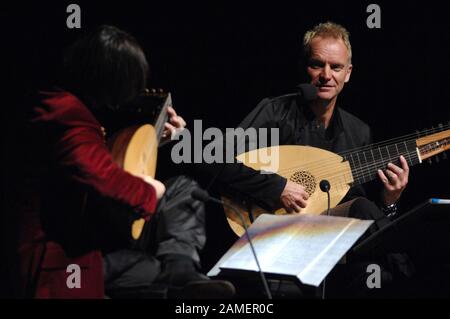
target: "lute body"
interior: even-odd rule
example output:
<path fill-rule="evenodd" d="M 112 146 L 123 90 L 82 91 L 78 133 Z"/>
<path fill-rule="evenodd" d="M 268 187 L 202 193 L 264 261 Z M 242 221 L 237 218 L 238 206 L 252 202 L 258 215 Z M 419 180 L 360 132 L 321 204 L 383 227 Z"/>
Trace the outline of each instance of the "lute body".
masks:
<path fill-rule="evenodd" d="M 416 134 L 415 138 L 398 138 L 396 143 L 375 144 L 360 148 L 352 152 L 346 152 L 339 154 L 310 146 L 283 145 L 253 150 L 239 155 L 235 158 L 245 165 L 259 171 L 267 165 L 258 159 L 262 158 L 267 159 L 267 154 L 271 154 L 278 159 L 278 169 L 273 172 L 303 186 L 305 190 L 310 196 L 307 202 L 307 207 L 301 210 L 300 214 L 312 214 L 316 215 L 325 213 L 328 205 L 327 194 L 320 190 L 319 184 L 321 180 L 328 180 L 331 186 L 330 191 L 330 207 L 334 208 L 345 196 L 351 186 L 362 184 L 377 178 L 377 169 L 385 169 L 388 162 L 397 163 L 401 154 L 405 157 L 409 166 L 415 165 L 430 157 L 450 149 L 450 131 L 447 126 L 440 129 L 435 129 Z M 242 203 L 223 196 L 222 200 L 236 207 L 248 226 L 260 215 L 264 213 L 287 214 L 285 210 L 281 209 L 271 212 L 265 210 L 251 203 Z M 244 235 L 244 228 L 241 220 L 234 211 L 224 205 L 225 214 L 232 230 L 239 236 Z"/>
<path fill-rule="evenodd" d="M 157 98 L 163 98 L 164 100 L 162 108 L 154 125 L 148 124 L 131 126 L 122 130 L 113 136 L 108 142 L 109 147 L 114 160 L 118 165 L 128 172 L 134 175 L 146 175 L 154 178 L 156 172 L 158 148 L 160 144 L 161 139 L 164 128 L 164 124 L 167 120 L 167 108 L 172 105 L 172 102 L 170 93 L 166 94 L 158 93 Z M 133 221 L 131 229 L 131 237 L 135 240 L 140 238 L 146 220 L 141 218 Z M 153 97 L 152 93 L 147 93 L 149 97 Z"/>

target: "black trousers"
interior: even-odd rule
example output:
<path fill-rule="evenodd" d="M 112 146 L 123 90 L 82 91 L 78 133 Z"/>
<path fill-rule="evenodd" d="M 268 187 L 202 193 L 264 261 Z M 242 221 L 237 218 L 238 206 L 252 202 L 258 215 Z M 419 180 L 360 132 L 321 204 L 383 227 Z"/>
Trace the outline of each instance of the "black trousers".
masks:
<path fill-rule="evenodd" d="M 358 241 L 353 247 L 368 239 L 367 247 L 355 252 L 351 249 L 347 254 L 347 259 L 345 264 L 338 264 L 328 277 L 328 296 L 340 298 L 345 297 L 378 297 L 388 296 L 391 291 L 396 291 L 401 293 L 396 284 L 400 287 L 402 283 L 412 277 L 415 271 L 414 265 L 402 246 L 400 245 L 393 245 L 400 239 L 396 237 L 396 229 L 393 228 L 388 231 L 383 231 L 391 222 L 379 208 L 372 202 L 364 198 L 357 198 L 350 206 L 348 217 L 352 217 L 365 220 L 374 220 L 374 222 L 363 236 Z M 381 267 L 381 285 L 382 289 L 369 289 L 366 283 L 368 277 L 367 266 L 371 264 L 375 264 Z M 372 245 L 370 236 L 375 234 L 378 238 L 378 243 Z"/>
<path fill-rule="evenodd" d="M 390 222 L 389 218 L 376 206 L 374 202 L 368 200 L 368 199 L 362 197 L 358 197 L 360 198 L 355 199 L 351 205 L 349 210 L 348 217 L 358 218 L 364 220 L 374 220 L 374 222 L 368 230 L 368 234 L 372 234 L 375 232 L 388 225 Z"/>
<path fill-rule="evenodd" d="M 150 296 L 155 289 L 153 282 L 161 271 L 160 257 L 169 254 L 183 255 L 190 258 L 200 267 L 199 251 L 204 247 L 206 239 L 205 230 L 205 211 L 203 203 L 191 197 L 191 192 L 198 187 L 197 183 L 183 176 L 170 179 L 166 183 L 166 193 L 158 203 L 157 212 L 145 226 L 140 239 L 129 249 L 122 249 L 110 252 L 104 255 L 104 273 L 106 294 L 110 296 L 125 296 L 140 297 Z"/>

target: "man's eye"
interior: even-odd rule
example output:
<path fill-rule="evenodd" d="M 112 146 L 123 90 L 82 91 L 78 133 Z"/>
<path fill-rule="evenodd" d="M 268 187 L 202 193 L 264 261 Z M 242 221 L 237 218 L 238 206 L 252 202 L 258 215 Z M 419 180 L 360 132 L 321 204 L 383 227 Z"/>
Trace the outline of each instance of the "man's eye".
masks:
<path fill-rule="evenodd" d="M 321 68 L 321 65 L 320 65 L 316 63 L 311 63 L 309 66 L 314 69 L 318 69 Z"/>

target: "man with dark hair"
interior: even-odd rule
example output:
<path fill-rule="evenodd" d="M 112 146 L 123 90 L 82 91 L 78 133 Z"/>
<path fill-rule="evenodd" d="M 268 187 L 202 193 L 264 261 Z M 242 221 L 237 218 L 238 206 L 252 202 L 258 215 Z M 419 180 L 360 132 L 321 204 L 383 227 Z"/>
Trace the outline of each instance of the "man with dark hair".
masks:
<path fill-rule="evenodd" d="M 29 111 L 25 125 L 29 133 L 23 136 L 28 152 L 18 157 L 25 161 L 22 171 L 17 172 L 11 210 L 18 229 L 16 233 L 16 292 L 19 297 L 54 298 L 104 298 L 104 284 L 108 295 L 114 297 L 152 297 L 155 283 L 162 287 L 161 297 L 230 297 L 234 289 L 229 282 L 211 280 L 199 272 L 200 262 L 198 252 L 205 244 L 204 203 L 191 199 L 190 192 L 198 186 L 186 177 L 173 178 L 164 184 L 148 176 L 134 176 L 120 168 L 114 161 L 106 145 L 105 132 L 96 115 L 104 110 L 115 109 L 137 97 L 145 89 L 148 67 L 144 53 L 134 38 L 127 33 L 112 26 L 101 26 L 78 41 L 67 51 L 64 62 L 64 76 L 60 88 L 40 93 L 38 100 Z M 136 215 L 147 220 L 141 241 L 131 250 L 126 242 L 113 247 L 110 240 L 104 261 L 101 251 L 108 240 L 105 233 L 114 233 L 113 229 L 104 229 L 109 226 L 108 219 L 125 210 L 130 218 Z M 164 135 L 168 137 L 174 129 L 184 127 L 186 122 L 170 107 Z M 74 287 L 70 286 L 69 267 L 79 266 L 79 284 Z"/>
<path fill-rule="evenodd" d="M 112 26 L 102 26 L 95 32 L 88 34 L 75 43 L 65 52 L 64 61 L 64 86 L 75 94 L 80 95 L 91 108 L 114 107 L 124 104 L 140 94 L 145 89 L 148 72 L 148 64 L 144 53 L 134 37 Z M 89 48 L 89 52 L 85 51 Z"/>

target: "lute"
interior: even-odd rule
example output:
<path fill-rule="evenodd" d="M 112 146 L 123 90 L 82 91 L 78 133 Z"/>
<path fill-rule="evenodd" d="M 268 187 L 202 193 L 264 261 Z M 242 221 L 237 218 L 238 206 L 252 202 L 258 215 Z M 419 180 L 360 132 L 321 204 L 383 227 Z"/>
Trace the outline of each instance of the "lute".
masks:
<path fill-rule="evenodd" d="M 108 145 L 114 160 L 118 165 L 128 172 L 134 175 L 142 174 L 150 176 L 154 178 L 156 171 L 158 146 L 160 145 L 164 129 L 164 125 L 168 118 L 167 112 L 167 108 L 172 105 L 171 94 L 160 91 L 153 90 L 151 91 L 148 90 L 134 103 L 133 108 L 148 108 L 157 109 L 159 114 L 153 124 L 134 125 L 126 128 L 118 132 L 108 140 Z M 131 232 L 131 237 L 135 240 L 140 238 L 145 222 L 143 218 L 132 221 Z"/>
<path fill-rule="evenodd" d="M 300 213 L 317 215 L 325 212 L 327 208 L 327 194 L 320 190 L 319 185 L 321 180 L 328 180 L 331 186 L 330 193 L 331 208 L 336 207 L 351 187 L 365 183 L 377 178 L 377 169 L 385 169 L 388 162 L 398 163 L 400 155 L 404 156 L 410 167 L 420 163 L 426 159 L 450 149 L 450 124 L 439 128 L 426 131 L 393 140 L 389 143 L 381 143 L 370 145 L 338 154 L 325 150 L 308 146 L 286 145 L 257 149 L 239 155 L 235 158 L 245 165 L 259 171 L 267 166 L 257 158 L 267 158 L 267 154 L 278 156 L 278 169 L 273 172 L 303 186 L 309 195 L 307 207 L 302 209 Z M 283 208 L 273 212 L 269 212 L 253 204 L 244 204 L 223 196 L 224 201 L 236 207 L 244 219 L 247 226 L 262 213 L 288 214 Z M 235 212 L 224 206 L 225 213 L 231 229 L 239 236 L 244 235 L 244 228 L 240 218 Z"/>

